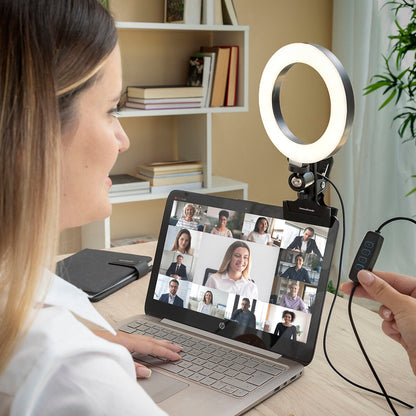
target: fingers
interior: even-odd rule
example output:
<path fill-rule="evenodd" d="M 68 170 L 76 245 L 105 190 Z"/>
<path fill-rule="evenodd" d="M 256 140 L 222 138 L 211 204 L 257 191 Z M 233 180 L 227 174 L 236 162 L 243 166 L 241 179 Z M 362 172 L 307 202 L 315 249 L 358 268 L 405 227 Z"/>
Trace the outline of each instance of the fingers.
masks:
<path fill-rule="evenodd" d="M 416 293 L 416 278 L 409 276 L 391 272 L 373 271 L 373 273 L 388 283 L 399 292 L 408 295 L 412 296 L 415 291 Z"/>
<path fill-rule="evenodd" d="M 404 296 L 396 290 L 385 281 L 378 277 L 374 274 L 370 272 L 365 270 L 361 270 L 357 276 L 362 288 L 366 291 L 370 298 L 381 303 L 389 309 L 395 314 L 402 309 Z"/>
<path fill-rule="evenodd" d="M 340 290 L 346 294 L 346 295 L 350 295 L 354 284 L 351 280 L 340 285 Z M 358 285 L 354 293 L 354 297 L 369 298 L 370 300 L 370 297 L 365 289 Z"/>
<path fill-rule="evenodd" d="M 136 373 L 136 377 L 140 379 L 144 378 L 148 378 L 151 376 L 152 372 L 151 370 L 143 365 L 136 362 L 134 362 Z"/>
<path fill-rule="evenodd" d="M 394 320 L 394 316 L 390 309 L 382 305 L 379 309 L 379 316 L 384 320 L 389 322 Z"/>
<path fill-rule="evenodd" d="M 153 338 L 147 336 L 135 335 L 131 335 L 132 338 L 130 343 L 131 347 L 130 350 L 141 354 L 152 355 L 172 361 L 176 361 L 181 358 L 178 352 L 181 351 L 182 347 L 176 344 L 172 344 L 166 340 L 157 340 Z"/>

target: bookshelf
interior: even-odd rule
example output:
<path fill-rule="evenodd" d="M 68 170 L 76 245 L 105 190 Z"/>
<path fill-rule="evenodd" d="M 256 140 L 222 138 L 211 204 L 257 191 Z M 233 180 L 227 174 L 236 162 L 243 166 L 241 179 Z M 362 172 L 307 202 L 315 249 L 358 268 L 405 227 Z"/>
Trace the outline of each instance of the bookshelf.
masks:
<path fill-rule="evenodd" d="M 187 109 L 157 110 L 144 110 L 124 109 L 120 110 L 120 121 L 130 138 L 131 143 L 140 142 L 139 132 L 153 125 L 158 132 L 160 125 L 166 124 L 165 131 L 169 132 L 168 137 L 153 137 L 154 145 L 144 144 L 144 153 L 131 148 L 127 151 L 128 155 L 122 154 L 111 173 L 131 173 L 139 163 L 160 160 L 178 159 L 185 160 L 202 160 L 204 169 L 203 188 L 196 191 L 202 193 L 220 193 L 234 191 L 240 191 L 243 199 L 247 199 L 248 184 L 228 178 L 219 177 L 212 174 L 212 118 L 217 113 L 248 112 L 248 50 L 249 26 L 215 25 L 193 25 L 119 21 L 117 25 L 122 56 L 123 74 L 123 87 L 130 85 L 177 85 L 186 83 L 188 58 L 203 45 L 239 45 L 239 56 L 236 107 L 214 107 Z M 111 243 L 111 218 L 82 226 L 82 248 L 109 248 Z M 138 203 L 154 200 L 165 200 L 168 194 L 149 194 L 126 195 L 111 198 L 114 207 L 113 212 L 119 204 Z"/>

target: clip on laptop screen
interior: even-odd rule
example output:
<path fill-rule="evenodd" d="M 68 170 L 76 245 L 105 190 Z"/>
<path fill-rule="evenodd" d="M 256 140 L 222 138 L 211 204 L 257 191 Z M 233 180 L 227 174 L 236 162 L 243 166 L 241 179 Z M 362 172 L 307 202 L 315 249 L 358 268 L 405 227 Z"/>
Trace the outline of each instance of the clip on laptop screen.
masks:
<path fill-rule="evenodd" d="M 268 356 L 283 356 L 305 365 L 309 364 L 313 357 L 338 227 L 336 218 L 330 228 L 284 220 L 282 208 L 248 201 L 223 198 L 174 190 L 169 196 L 167 201 L 146 301 L 146 314 L 165 319 L 215 335 L 260 349 Z"/>

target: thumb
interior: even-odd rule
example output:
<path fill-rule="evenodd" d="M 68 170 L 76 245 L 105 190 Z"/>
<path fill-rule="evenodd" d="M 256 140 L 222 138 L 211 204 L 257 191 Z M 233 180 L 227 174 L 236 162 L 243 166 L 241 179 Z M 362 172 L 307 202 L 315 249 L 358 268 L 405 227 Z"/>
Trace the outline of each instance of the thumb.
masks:
<path fill-rule="evenodd" d="M 359 281 L 361 285 L 372 299 L 376 301 L 381 303 L 387 307 L 394 313 L 398 310 L 403 303 L 403 295 L 396 290 L 385 281 L 374 274 L 366 270 L 361 270 L 357 276 Z"/>

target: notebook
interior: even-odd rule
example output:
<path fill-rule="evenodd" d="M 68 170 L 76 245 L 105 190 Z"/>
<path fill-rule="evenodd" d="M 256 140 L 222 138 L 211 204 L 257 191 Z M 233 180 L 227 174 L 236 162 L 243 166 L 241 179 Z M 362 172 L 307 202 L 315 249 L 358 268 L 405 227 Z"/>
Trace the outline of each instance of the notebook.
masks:
<path fill-rule="evenodd" d="M 152 369 L 152 377 L 139 382 L 160 407 L 171 415 L 194 415 L 196 408 L 198 415 L 236 415 L 244 412 L 299 378 L 313 357 L 338 228 L 338 221 L 334 216 L 330 227 L 316 226 L 314 222 L 302 223 L 284 220 L 282 208 L 244 200 L 231 199 L 182 191 L 172 191 L 167 199 L 145 304 L 145 315 L 138 315 L 119 323 L 117 328 L 126 332 L 144 334 L 170 340 L 183 346 L 182 360 L 172 363 L 153 357 L 134 354 L 134 358 Z M 194 209 L 193 217 L 185 220 L 185 210 L 190 203 Z M 302 240 L 305 234 L 313 243 Z"/>

